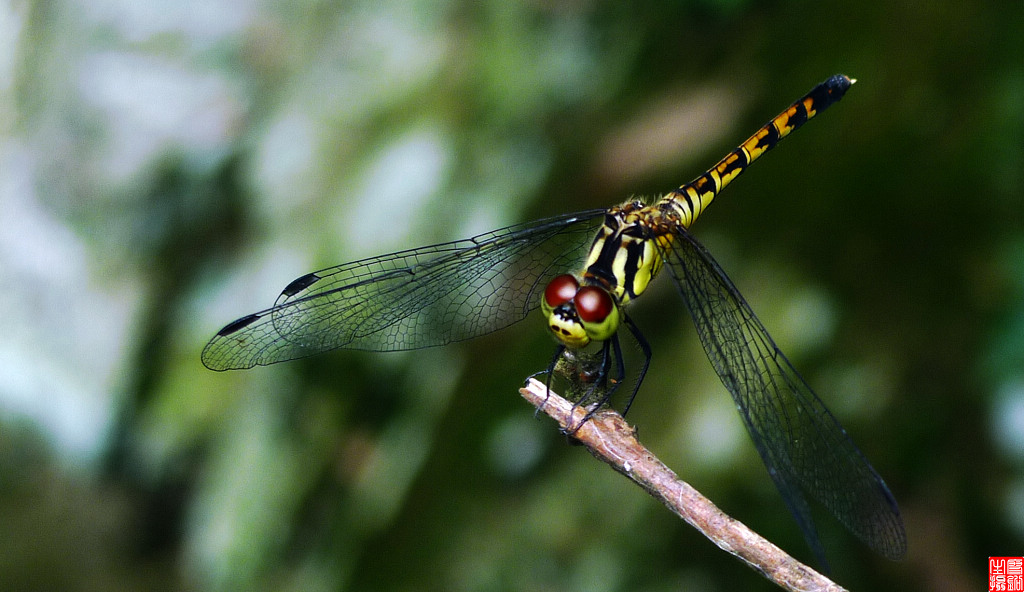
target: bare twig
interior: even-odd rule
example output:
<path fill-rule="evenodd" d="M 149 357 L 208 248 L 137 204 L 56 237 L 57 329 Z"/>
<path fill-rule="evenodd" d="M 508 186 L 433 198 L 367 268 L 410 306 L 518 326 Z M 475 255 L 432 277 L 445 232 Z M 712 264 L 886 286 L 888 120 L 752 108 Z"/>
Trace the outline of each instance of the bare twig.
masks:
<path fill-rule="evenodd" d="M 824 576 L 796 560 L 773 544 L 717 508 L 713 503 L 681 479 L 637 441 L 634 429 L 614 410 L 601 410 L 580 427 L 587 410 L 568 401 L 553 392 L 549 394 L 543 383 L 532 378 L 520 392 L 529 401 L 550 416 L 590 450 L 592 454 L 635 482 L 721 548 L 734 555 L 784 589 L 792 591 L 823 591 L 838 592 L 846 590 Z"/>

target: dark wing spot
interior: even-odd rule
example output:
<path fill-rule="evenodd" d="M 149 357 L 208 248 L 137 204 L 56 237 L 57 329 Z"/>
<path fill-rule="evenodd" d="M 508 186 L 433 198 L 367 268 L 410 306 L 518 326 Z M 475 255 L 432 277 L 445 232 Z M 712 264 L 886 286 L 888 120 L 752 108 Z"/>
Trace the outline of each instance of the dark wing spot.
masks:
<path fill-rule="evenodd" d="M 217 336 L 222 337 L 230 335 L 251 324 L 262 317 L 260 314 L 252 314 L 236 320 L 232 322 L 220 330 L 217 334 Z"/>
<path fill-rule="evenodd" d="M 298 293 L 307 288 L 322 278 L 314 273 L 309 273 L 294 280 L 286 286 L 282 293 L 282 295 L 289 297 L 293 296 Z"/>

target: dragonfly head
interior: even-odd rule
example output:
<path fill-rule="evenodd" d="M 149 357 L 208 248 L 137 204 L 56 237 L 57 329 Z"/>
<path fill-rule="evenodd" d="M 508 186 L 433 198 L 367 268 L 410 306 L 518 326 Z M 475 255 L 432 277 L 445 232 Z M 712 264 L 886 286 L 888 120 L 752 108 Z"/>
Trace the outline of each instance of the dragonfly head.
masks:
<path fill-rule="evenodd" d="M 571 349 L 581 349 L 593 341 L 603 341 L 612 337 L 617 330 L 620 320 L 619 306 L 615 298 L 603 287 L 592 285 L 580 286 L 579 282 L 573 275 L 565 274 L 556 277 L 550 281 L 545 290 L 542 301 L 542 309 L 547 319 L 549 329 L 557 339 Z"/>

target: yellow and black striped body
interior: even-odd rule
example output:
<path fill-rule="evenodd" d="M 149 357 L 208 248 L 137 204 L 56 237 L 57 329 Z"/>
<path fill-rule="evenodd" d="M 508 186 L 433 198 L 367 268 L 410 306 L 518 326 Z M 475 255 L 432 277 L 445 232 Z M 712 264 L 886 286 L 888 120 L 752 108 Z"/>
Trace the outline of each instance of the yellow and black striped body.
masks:
<path fill-rule="evenodd" d="M 705 173 L 650 205 L 635 200 L 609 209 L 587 257 L 580 284 L 601 287 L 612 295 L 617 309 L 643 293 L 663 266 L 662 252 L 674 240 L 679 228 L 687 229 L 719 193 L 758 158 L 807 121 L 839 100 L 854 81 L 846 76 L 837 75 L 822 83 L 769 122 Z M 581 325 L 577 315 L 563 307 L 557 314 L 546 308 L 550 329 L 557 338 L 568 347 L 576 348 L 612 337 L 618 325 L 587 329 Z"/>

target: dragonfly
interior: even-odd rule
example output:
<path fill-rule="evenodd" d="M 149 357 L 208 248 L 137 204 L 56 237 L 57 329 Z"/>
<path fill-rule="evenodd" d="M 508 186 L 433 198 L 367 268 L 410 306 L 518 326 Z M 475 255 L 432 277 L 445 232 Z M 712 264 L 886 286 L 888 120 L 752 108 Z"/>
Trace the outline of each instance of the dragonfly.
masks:
<path fill-rule="evenodd" d="M 609 208 L 587 210 L 516 225 L 464 239 L 367 258 L 302 275 L 286 286 L 273 306 L 228 323 L 205 345 L 201 361 L 212 370 L 245 369 L 309 356 L 336 349 L 383 351 L 412 350 L 467 340 L 507 327 L 540 307 L 557 348 L 548 373 L 549 384 L 557 359 L 600 346 L 595 381 L 608 384 L 613 359 L 617 374 L 600 402 L 606 402 L 626 373 L 618 337 L 623 325 L 640 346 L 645 358 L 625 411 L 631 403 L 651 361 L 652 349 L 626 311 L 626 306 L 643 294 L 654 277 L 666 269 L 691 316 L 708 359 L 728 391 L 769 474 L 822 567 L 829 566 L 809 507 L 808 496 L 820 502 L 850 531 L 882 556 L 896 560 L 906 553 L 906 534 L 894 495 L 831 412 L 784 355 L 726 273 L 688 229 L 715 197 L 753 162 L 810 119 L 840 100 L 856 80 L 837 74 L 820 83 L 696 179 L 649 203 L 637 199 Z"/>

